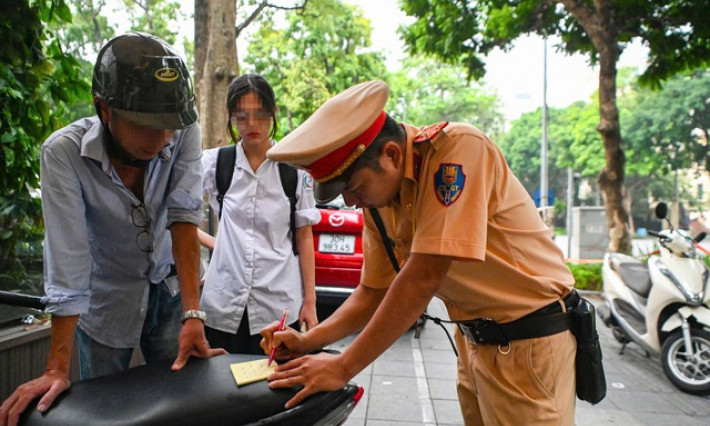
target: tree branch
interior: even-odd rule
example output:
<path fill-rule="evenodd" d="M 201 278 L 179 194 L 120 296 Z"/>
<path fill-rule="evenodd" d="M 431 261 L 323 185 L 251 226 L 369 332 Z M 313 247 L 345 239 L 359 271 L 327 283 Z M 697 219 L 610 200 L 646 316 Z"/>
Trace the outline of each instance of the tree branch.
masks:
<path fill-rule="evenodd" d="M 269 8 L 283 10 L 304 10 L 309 0 L 303 0 L 303 4 L 292 6 L 281 6 L 269 3 L 268 0 L 263 0 L 252 13 L 244 22 L 240 24 L 235 26 L 236 38 L 238 38 L 241 32 L 257 18 L 261 13 L 264 9 Z"/>

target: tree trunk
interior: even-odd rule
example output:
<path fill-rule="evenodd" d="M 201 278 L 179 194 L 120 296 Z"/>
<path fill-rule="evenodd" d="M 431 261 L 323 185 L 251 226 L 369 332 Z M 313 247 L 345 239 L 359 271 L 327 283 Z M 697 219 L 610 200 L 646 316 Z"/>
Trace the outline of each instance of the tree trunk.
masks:
<path fill-rule="evenodd" d="M 614 7 L 609 0 L 595 0 L 591 2 L 584 0 L 548 0 L 555 2 L 560 1 L 587 32 L 598 53 L 599 65 L 599 96 L 600 122 L 598 129 L 602 137 L 605 149 L 606 167 L 599 173 L 598 181 L 605 200 L 606 215 L 609 238 L 608 251 L 631 253 L 631 241 L 629 229 L 629 214 L 624 204 L 624 192 L 625 156 L 623 150 L 616 96 L 617 61 L 620 55 L 618 44 L 619 29 L 615 25 Z"/>
<path fill-rule="evenodd" d="M 200 116 L 199 120 L 202 128 L 203 148 L 211 148 L 228 144 L 230 139 L 227 130 L 227 118 L 226 97 L 229 84 L 239 73 L 237 60 L 235 23 L 236 19 L 236 5 L 235 0 L 195 0 L 194 6 L 195 38 L 195 88 Z"/>
<path fill-rule="evenodd" d="M 628 220 L 630 233 L 631 235 L 635 234 L 635 230 L 636 228 L 632 212 L 633 212 L 633 194 L 635 193 L 634 189 L 625 184 L 625 191 L 624 206 L 629 215 Z"/>
<path fill-rule="evenodd" d="M 629 214 L 625 206 L 624 195 L 625 157 L 619 122 L 619 116 L 616 99 L 616 83 L 617 71 L 616 66 L 619 55 L 616 40 L 608 40 L 605 46 L 598 50 L 600 67 L 599 76 L 599 96 L 600 122 L 598 129 L 602 137 L 605 149 L 606 165 L 599 174 L 598 181 L 604 195 L 606 210 L 607 225 L 609 234 L 609 251 L 631 253 L 631 242 L 629 226 Z"/>

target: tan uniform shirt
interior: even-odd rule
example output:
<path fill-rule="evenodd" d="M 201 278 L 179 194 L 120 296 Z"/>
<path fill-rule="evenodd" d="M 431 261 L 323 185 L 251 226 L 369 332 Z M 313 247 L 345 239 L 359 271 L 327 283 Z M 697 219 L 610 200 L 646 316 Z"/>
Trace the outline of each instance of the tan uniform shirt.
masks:
<path fill-rule="evenodd" d="M 395 242 L 395 254 L 402 266 L 411 253 L 449 256 L 454 259 L 437 295 L 446 305 L 451 319 L 457 320 L 487 317 L 502 323 L 517 319 L 566 295 L 574 285 L 573 276 L 564 263 L 563 254 L 550 237 L 548 229 L 539 216 L 530 196 L 509 168 L 501 151 L 481 130 L 469 125 L 453 122 L 431 138 L 420 141 L 420 129 L 403 123 L 407 135 L 405 173 L 398 200 L 390 207 L 379 209 L 389 235 Z M 362 272 L 362 285 L 374 288 L 386 288 L 392 283 L 395 273 L 370 214 L 365 213 L 364 247 L 365 262 Z"/>

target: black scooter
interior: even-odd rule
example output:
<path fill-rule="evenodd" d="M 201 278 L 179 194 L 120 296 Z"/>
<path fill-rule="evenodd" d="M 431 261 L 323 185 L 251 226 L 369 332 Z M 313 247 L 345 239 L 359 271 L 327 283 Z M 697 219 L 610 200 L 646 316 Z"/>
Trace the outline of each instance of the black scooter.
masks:
<path fill-rule="evenodd" d="M 321 426 L 343 424 L 363 395 L 363 388 L 352 382 L 339 390 L 311 395 L 296 407 L 285 410 L 284 406 L 301 388 L 270 389 L 265 380 L 237 387 L 229 364 L 263 358 L 255 355 L 229 354 L 206 359 L 190 359 L 182 370 L 175 372 L 170 369 L 173 360 L 143 365 L 115 374 L 73 383 L 71 387 L 57 398 L 51 408 L 44 413 L 37 412 L 35 400 L 22 414 L 20 424 L 25 425 L 159 425 L 268 425 Z M 0 303 L 43 310 L 44 306 L 39 298 L 0 290 Z"/>

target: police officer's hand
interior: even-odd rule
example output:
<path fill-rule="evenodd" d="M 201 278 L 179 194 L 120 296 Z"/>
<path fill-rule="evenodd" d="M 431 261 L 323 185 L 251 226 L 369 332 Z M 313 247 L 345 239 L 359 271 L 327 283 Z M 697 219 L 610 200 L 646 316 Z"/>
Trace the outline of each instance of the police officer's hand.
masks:
<path fill-rule="evenodd" d="M 17 425 L 20 415 L 34 398 L 41 397 L 37 406 L 38 411 L 43 412 L 47 410 L 55 400 L 57 396 L 70 387 L 71 383 L 67 374 L 53 370 L 47 370 L 38 378 L 23 384 L 17 388 L 13 394 L 5 400 L 0 408 L 0 426 L 13 426 Z"/>
<path fill-rule="evenodd" d="M 199 358 L 209 358 L 213 356 L 227 354 L 225 350 L 220 348 L 216 349 L 211 349 L 204 333 L 204 325 L 200 319 L 194 318 L 185 321 L 181 330 L 179 337 L 179 348 L 178 355 L 172 366 L 172 370 L 177 370 L 182 369 L 191 355 Z"/>
<path fill-rule="evenodd" d="M 323 391 L 332 391 L 340 389 L 345 386 L 350 378 L 343 365 L 341 355 L 334 355 L 323 352 L 315 355 L 307 355 L 290 361 L 276 367 L 276 371 L 267 377 L 270 388 L 289 388 L 299 386 L 304 386 L 294 397 L 285 404 L 285 408 L 288 409 L 298 404 L 309 395 Z"/>
<path fill-rule="evenodd" d="M 270 354 L 272 348 L 276 348 L 275 355 L 275 360 L 281 360 L 294 358 L 309 352 L 305 345 L 304 334 L 300 333 L 292 328 L 288 327 L 281 331 L 277 331 L 280 325 L 279 321 L 275 321 L 260 332 L 262 338 L 260 345 L 265 354 Z"/>

